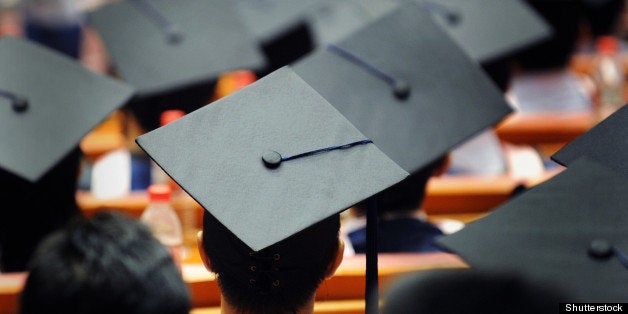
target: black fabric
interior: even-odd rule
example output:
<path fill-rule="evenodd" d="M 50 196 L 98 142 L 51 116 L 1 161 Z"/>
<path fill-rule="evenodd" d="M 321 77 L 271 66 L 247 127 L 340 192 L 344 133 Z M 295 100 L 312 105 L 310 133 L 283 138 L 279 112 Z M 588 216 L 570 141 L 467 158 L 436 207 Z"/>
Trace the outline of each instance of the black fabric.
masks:
<path fill-rule="evenodd" d="M 30 257 L 36 247 L 45 236 L 63 226 L 75 216 L 82 215 L 75 200 L 76 185 L 79 173 L 80 150 L 76 147 L 73 151 L 36 183 L 32 183 L 5 171 L 0 168 L 0 185 L 2 189 L 1 196 L 5 203 L 0 210 L 0 271 L 6 272 L 25 271 Z"/>

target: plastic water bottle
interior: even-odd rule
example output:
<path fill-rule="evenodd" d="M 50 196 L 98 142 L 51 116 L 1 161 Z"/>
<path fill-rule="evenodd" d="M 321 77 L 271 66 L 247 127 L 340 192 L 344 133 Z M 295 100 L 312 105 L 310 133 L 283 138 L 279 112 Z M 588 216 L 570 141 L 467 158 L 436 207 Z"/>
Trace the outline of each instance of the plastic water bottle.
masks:
<path fill-rule="evenodd" d="M 151 184 L 148 189 L 149 201 L 148 205 L 141 215 L 140 220 L 150 227 L 153 235 L 163 244 L 169 248 L 176 264 L 180 267 L 183 259 L 182 252 L 183 235 L 181 223 L 171 203 L 172 190 L 170 186 L 166 184 Z"/>
<path fill-rule="evenodd" d="M 594 74 L 594 80 L 596 84 L 597 91 L 596 108 L 598 119 L 602 120 L 622 106 L 626 102 L 625 85 L 625 75 L 619 52 L 619 44 L 616 38 L 609 36 L 601 36 L 596 43 L 596 49 L 597 53 L 596 66 Z"/>

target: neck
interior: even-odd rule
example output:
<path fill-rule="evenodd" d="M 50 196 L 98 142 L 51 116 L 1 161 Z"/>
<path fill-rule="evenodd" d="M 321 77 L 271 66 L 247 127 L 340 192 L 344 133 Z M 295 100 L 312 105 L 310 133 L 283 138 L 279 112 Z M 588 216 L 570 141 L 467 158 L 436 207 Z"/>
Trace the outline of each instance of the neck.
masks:
<path fill-rule="evenodd" d="M 243 314 L 243 313 L 225 299 L 224 296 L 221 296 L 221 314 Z M 312 314 L 314 309 L 314 294 L 307 303 L 300 309 L 293 314 Z M 254 313 L 249 313 L 252 314 Z"/>

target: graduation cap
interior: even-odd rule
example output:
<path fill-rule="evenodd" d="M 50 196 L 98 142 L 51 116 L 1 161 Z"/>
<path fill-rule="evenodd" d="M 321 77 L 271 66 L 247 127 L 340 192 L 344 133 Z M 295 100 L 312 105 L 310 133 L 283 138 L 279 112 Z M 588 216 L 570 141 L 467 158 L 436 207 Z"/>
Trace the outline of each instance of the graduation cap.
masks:
<path fill-rule="evenodd" d="M 382 314 L 426 313 L 435 314 L 456 313 L 479 314 L 529 314 L 556 313 L 557 303 L 569 301 L 569 297 L 558 287 L 531 282 L 526 278 L 513 273 L 469 268 L 456 268 L 454 269 L 432 269 L 419 271 L 401 276 L 388 285 L 382 304 Z"/>
<path fill-rule="evenodd" d="M 307 13 L 311 7 L 321 0 L 294 0 L 290 1 L 274 0 L 240 0 L 235 2 L 236 9 L 243 22 L 261 47 L 268 61 L 267 67 L 262 72 L 260 76 L 264 75 L 291 63 L 311 51 L 314 47 L 314 41 L 311 27 L 307 18 Z"/>
<path fill-rule="evenodd" d="M 512 111 L 505 101 L 503 95 L 483 72 L 479 66 L 465 54 L 431 18 L 427 10 L 414 3 L 407 3 L 373 21 L 336 44 L 331 44 L 321 48 L 292 65 L 295 72 L 342 113 L 345 117 L 363 133 L 372 139 L 387 155 L 408 172 L 413 173 L 445 154 L 453 147 L 501 120 Z"/>
<path fill-rule="evenodd" d="M 626 235 L 628 224 L 626 178 L 604 165 L 583 157 L 572 163 L 567 169 L 545 182 L 534 187 L 494 210 L 490 215 L 469 224 L 459 232 L 441 238 L 436 241 L 460 256 L 473 268 L 513 272 L 535 281 L 558 286 L 574 298 L 563 302 L 628 302 L 625 286 L 628 277 L 628 257 L 624 254 L 628 249 L 628 239 Z"/>
<path fill-rule="evenodd" d="M 90 71 L 74 60 L 39 44 L 18 38 L 3 36 L 0 40 L 0 181 L 6 201 L 20 206 L 0 210 L 0 271 L 24 271 L 30 255 L 42 238 L 57 227 L 62 226 L 72 216 L 80 212 L 76 204 L 75 195 L 81 155 L 79 143 L 86 134 L 132 96 L 133 90 L 128 85 Z"/>
<path fill-rule="evenodd" d="M 133 89 L 128 85 L 90 71 L 73 60 L 40 45 L 17 38 L 7 36 L 0 38 L 0 168 L 31 182 L 36 182 L 73 149 L 77 147 L 80 141 L 87 133 L 116 109 L 124 104 L 133 95 Z"/>
<path fill-rule="evenodd" d="M 429 9 L 435 19 L 473 59 L 482 62 L 487 62 L 512 53 L 549 37 L 552 31 L 550 26 L 531 8 L 526 4 L 519 0 L 414 0 Z"/>
<path fill-rule="evenodd" d="M 311 28 L 314 42 L 316 46 L 338 41 L 360 28 L 381 16 L 393 10 L 399 6 L 401 2 L 398 0 L 377 0 L 355 1 L 339 1 L 329 0 L 323 1 L 319 0 L 306 12 L 308 22 Z"/>
<path fill-rule="evenodd" d="M 505 101 L 502 94 L 476 63 L 433 21 L 428 11 L 415 3 L 407 3 L 383 15 L 338 42 L 321 48 L 293 64 L 293 70 L 334 106 L 354 125 L 363 133 L 374 141 L 383 152 L 409 173 L 414 173 L 446 154 L 454 147 L 490 126 L 496 124 L 512 111 Z M 369 274 L 369 270 L 377 272 L 376 243 L 376 202 L 370 202 L 367 211 L 367 312 L 377 310 L 377 274 Z"/>
<path fill-rule="evenodd" d="M 175 121 L 138 137 L 136 142 L 163 170 L 214 217 L 254 251 L 259 251 L 359 202 L 400 181 L 408 175 L 353 126 L 332 106 L 289 68 L 284 67 L 234 93 L 222 98 Z"/>
<path fill-rule="evenodd" d="M 551 157 L 551 159 L 564 166 L 569 166 L 576 160 L 584 156 L 603 164 L 628 178 L 628 169 L 626 163 L 628 156 L 628 106 L 624 105 L 618 110 L 585 133 L 569 143 Z"/>
<path fill-rule="evenodd" d="M 129 0 L 110 3 L 100 7 L 88 15 L 88 21 L 100 34 L 111 57 L 114 69 L 121 78 L 135 87 L 139 97 L 167 93 L 203 82 L 211 82 L 222 72 L 233 70 L 246 69 L 254 70 L 263 67 L 265 61 L 253 38 L 240 19 L 231 2 L 227 0 L 206 1 L 202 0 L 187 0 L 183 3 L 166 0 Z"/>

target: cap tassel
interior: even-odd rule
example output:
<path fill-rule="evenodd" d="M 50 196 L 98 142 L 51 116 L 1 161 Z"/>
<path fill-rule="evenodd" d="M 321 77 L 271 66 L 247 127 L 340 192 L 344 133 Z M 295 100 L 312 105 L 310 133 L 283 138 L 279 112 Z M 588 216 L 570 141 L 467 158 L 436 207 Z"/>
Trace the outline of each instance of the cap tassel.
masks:
<path fill-rule="evenodd" d="M 327 147 L 310 151 L 289 156 L 285 157 L 281 156 L 278 152 L 270 150 L 265 152 L 262 157 L 262 160 L 267 167 L 271 169 L 278 168 L 281 162 L 312 155 L 320 153 L 334 150 L 343 149 L 349 148 L 353 146 L 363 144 L 372 143 L 372 139 L 365 139 L 345 144 Z"/>
<path fill-rule="evenodd" d="M 162 14 L 153 6 L 149 2 L 145 0 L 131 0 L 130 3 L 134 5 L 140 12 L 146 16 L 156 25 L 162 30 L 165 35 L 167 42 L 171 44 L 176 44 L 180 43 L 184 39 L 184 35 L 182 31 L 179 26 L 173 23 Z"/>
<path fill-rule="evenodd" d="M 395 97 L 402 100 L 407 98 L 410 93 L 410 87 L 408 83 L 403 80 L 394 77 L 382 71 L 378 68 L 348 51 L 336 45 L 332 44 L 327 45 L 328 50 L 360 66 L 381 79 L 387 83 L 391 88 Z"/>
<path fill-rule="evenodd" d="M 11 92 L 4 90 L 0 90 L 0 97 L 2 97 L 10 100 L 12 105 L 12 109 L 16 112 L 21 113 L 27 110 L 28 108 L 28 101 L 26 98 Z"/>

